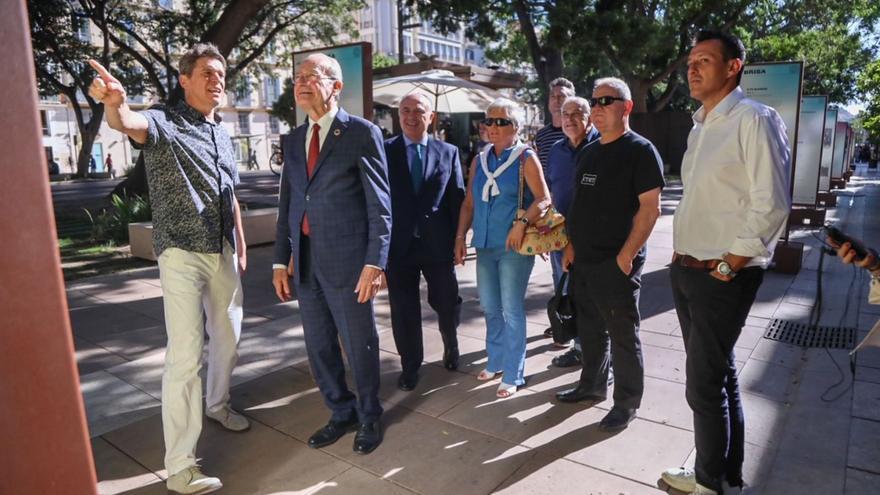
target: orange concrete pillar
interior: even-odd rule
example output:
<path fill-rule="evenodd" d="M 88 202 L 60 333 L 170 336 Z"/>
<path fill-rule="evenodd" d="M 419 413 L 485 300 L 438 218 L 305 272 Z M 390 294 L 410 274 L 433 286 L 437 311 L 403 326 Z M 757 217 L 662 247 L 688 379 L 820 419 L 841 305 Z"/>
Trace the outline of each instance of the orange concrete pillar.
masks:
<path fill-rule="evenodd" d="M 19 495 L 72 494 L 87 495 L 96 493 L 96 481 L 74 354 L 51 203 L 47 166 L 41 142 L 41 127 L 37 106 L 37 94 L 27 16 L 24 0 L 2 0 L 0 4 L 0 64 L 3 72 L 3 94 L 0 103 L 0 126 L 3 136 L 0 160 L 0 229 L 2 248 L 0 255 L 0 494 Z"/>

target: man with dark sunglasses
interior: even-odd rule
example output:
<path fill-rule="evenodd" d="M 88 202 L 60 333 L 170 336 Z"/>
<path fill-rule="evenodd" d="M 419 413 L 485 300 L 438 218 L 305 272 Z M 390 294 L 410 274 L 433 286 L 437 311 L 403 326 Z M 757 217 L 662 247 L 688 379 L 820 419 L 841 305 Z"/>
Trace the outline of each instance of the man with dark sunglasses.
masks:
<path fill-rule="evenodd" d="M 745 97 L 739 83 L 744 68 L 745 50 L 741 41 L 732 35 L 716 31 L 700 31 L 688 58 L 688 80 L 691 96 L 703 104 L 693 115 L 694 123 L 682 163 L 683 196 L 675 212 L 673 228 L 674 253 L 670 273 L 673 296 L 686 351 L 686 399 L 693 412 L 696 456 L 694 469 L 683 467 L 666 470 L 661 476 L 666 483 L 680 491 L 699 494 L 738 494 L 742 492 L 745 427 L 733 351 L 786 221 L 790 210 L 789 180 L 791 155 L 784 124 L 775 110 Z"/>
<path fill-rule="evenodd" d="M 579 154 L 574 195 L 567 220 L 570 243 L 565 250 L 562 262 L 564 269 L 571 272 L 570 290 L 575 302 L 577 331 L 582 343 L 582 373 L 577 387 L 556 394 L 559 401 L 566 402 L 590 401 L 599 402 L 606 400 L 609 371 L 613 360 L 614 376 L 614 405 L 600 423 L 600 430 L 615 431 L 624 430 L 635 417 L 643 394 L 644 370 L 639 333 L 640 318 L 638 307 L 641 274 L 646 258 L 646 242 L 660 213 L 660 191 L 664 185 L 662 161 L 653 143 L 629 129 L 628 118 L 633 106 L 629 87 L 620 79 L 604 78 L 596 81 L 593 90 L 591 119 L 601 135 L 599 139 L 587 145 Z"/>

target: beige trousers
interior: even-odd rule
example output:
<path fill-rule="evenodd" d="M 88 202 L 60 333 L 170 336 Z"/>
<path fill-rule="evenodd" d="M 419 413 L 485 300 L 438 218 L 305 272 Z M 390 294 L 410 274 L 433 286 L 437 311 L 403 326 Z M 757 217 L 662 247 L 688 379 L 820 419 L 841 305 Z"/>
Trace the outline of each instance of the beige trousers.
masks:
<path fill-rule="evenodd" d="M 230 377 L 238 356 L 237 349 L 241 331 L 243 294 L 234 249 L 225 241 L 222 254 L 203 254 L 172 248 L 164 250 L 158 260 L 163 297 L 166 329 L 168 339 L 162 383 L 162 419 L 166 451 L 165 466 L 169 476 L 196 464 L 196 445 L 202 429 L 202 382 L 200 376 L 205 329 L 208 333 L 207 382 L 206 406 L 211 412 L 223 408 L 229 401 Z"/>

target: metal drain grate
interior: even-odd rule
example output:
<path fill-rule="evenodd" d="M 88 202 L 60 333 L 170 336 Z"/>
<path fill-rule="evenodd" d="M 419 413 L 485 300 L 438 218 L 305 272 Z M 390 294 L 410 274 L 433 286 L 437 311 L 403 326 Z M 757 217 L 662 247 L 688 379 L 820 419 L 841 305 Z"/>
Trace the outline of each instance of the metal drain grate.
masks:
<path fill-rule="evenodd" d="M 854 348 L 856 329 L 844 327 L 813 326 L 803 323 L 794 322 L 778 319 L 771 319 L 764 334 L 764 338 L 805 347 L 840 349 L 850 349 Z"/>

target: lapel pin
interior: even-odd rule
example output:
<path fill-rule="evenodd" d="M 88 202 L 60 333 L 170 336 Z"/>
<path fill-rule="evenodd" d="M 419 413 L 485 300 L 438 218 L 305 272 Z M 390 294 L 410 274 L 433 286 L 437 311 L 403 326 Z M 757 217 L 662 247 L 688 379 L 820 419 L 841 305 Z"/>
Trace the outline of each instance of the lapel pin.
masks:
<path fill-rule="evenodd" d="M 341 133 L 342 132 L 338 129 L 335 129 L 333 133 L 333 134 L 335 134 L 333 135 L 338 137 Z"/>

